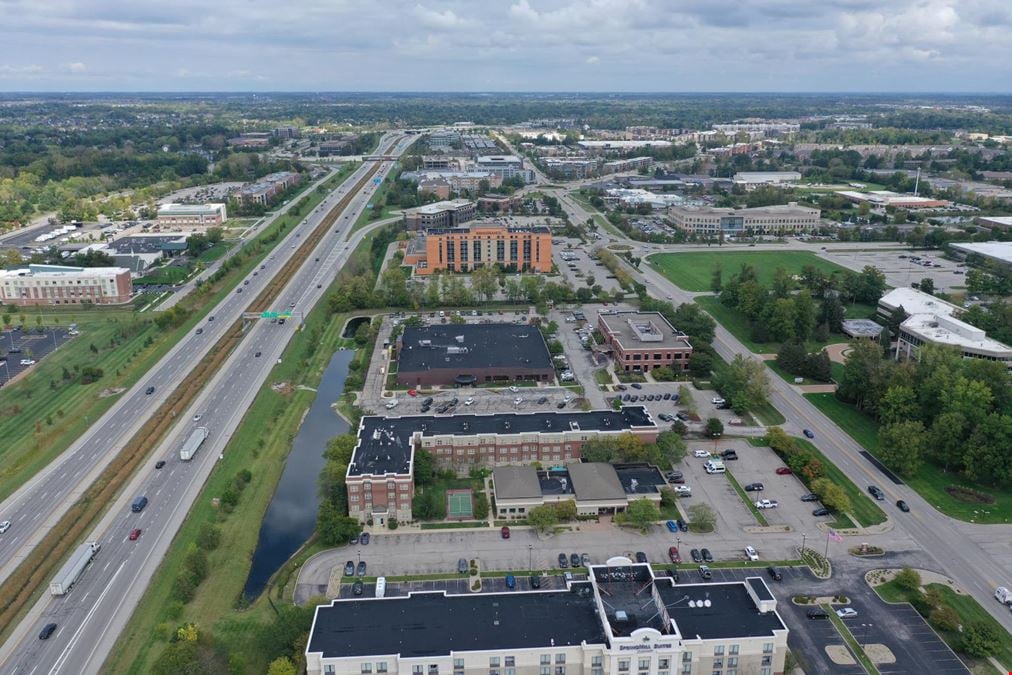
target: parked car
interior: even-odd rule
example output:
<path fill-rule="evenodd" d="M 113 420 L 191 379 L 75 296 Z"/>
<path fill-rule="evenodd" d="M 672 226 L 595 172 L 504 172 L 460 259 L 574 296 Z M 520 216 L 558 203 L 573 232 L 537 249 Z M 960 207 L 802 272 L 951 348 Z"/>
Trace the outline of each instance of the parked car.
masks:
<path fill-rule="evenodd" d="M 464 404 L 466 406 L 471 406 L 475 402 L 473 397 L 467 397 L 469 398 L 465 399 Z"/>
<path fill-rule="evenodd" d="M 365 561 L 360 561 L 357 566 L 356 575 L 363 578 L 366 574 L 367 569 L 367 565 Z"/>
<path fill-rule="evenodd" d="M 660 420 L 669 423 L 673 422 L 675 418 L 673 416 L 666 413 L 660 413 L 658 416 Z"/>
<path fill-rule="evenodd" d="M 360 580 L 356 580 L 353 585 L 352 588 L 353 595 L 358 596 L 362 595 L 364 591 L 364 583 Z"/>
<path fill-rule="evenodd" d="M 666 473 L 665 476 L 668 480 L 674 480 L 683 477 L 683 473 L 678 470 L 673 470 Z"/>
<path fill-rule="evenodd" d="M 672 563 L 680 563 L 681 559 L 679 551 L 676 546 L 671 546 L 668 551 L 669 557 Z"/>
<path fill-rule="evenodd" d="M 800 498 L 802 502 L 815 502 L 819 500 L 818 495 L 811 493 L 807 493 Z"/>
<path fill-rule="evenodd" d="M 674 584 L 679 582 L 679 573 L 677 567 L 672 566 L 667 569 L 669 577 L 673 580 Z"/>
<path fill-rule="evenodd" d="M 836 614 L 841 618 L 853 618 L 857 616 L 858 612 L 854 609 L 850 607 L 844 607 L 836 610 Z"/>
<path fill-rule="evenodd" d="M 543 396 L 537 400 L 538 405 L 542 405 L 548 402 L 548 398 Z"/>
<path fill-rule="evenodd" d="M 591 562 L 589 554 L 583 552 L 580 557 L 580 563 L 582 567 L 589 567 Z"/>
<path fill-rule="evenodd" d="M 721 456 L 724 460 L 729 461 L 733 461 L 738 460 L 738 457 L 736 451 L 732 449 L 728 449 L 721 452 Z"/>
<path fill-rule="evenodd" d="M 671 520 L 666 521 L 666 526 L 670 532 L 674 533 L 679 531 L 678 527 L 675 521 Z"/>
<path fill-rule="evenodd" d="M 825 507 L 821 507 L 813 510 L 812 515 L 817 517 L 826 516 L 830 515 L 830 510 Z"/>
<path fill-rule="evenodd" d="M 698 563 L 702 562 L 702 557 L 700 553 L 699 549 L 694 548 L 690 550 L 690 555 L 694 563 Z"/>
<path fill-rule="evenodd" d="M 712 573 L 707 565 L 699 565 L 698 570 L 700 575 L 704 580 L 708 580 L 712 578 Z"/>
<path fill-rule="evenodd" d="M 807 429 L 803 429 L 803 434 L 804 434 L 806 438 L 812 439 L 814 438 L 814 434 L 811 430 Z"/>
<path fill-rule="evenodd" d="M 688 422 L 690 420 L 690 416 L 687 413 L 679 411 L 680 412 L 676 412 L 675 416 L 680 420 L 684 422 Z"/>
<path fill-rule="evenodd" d="M 766 509 L 770 509 L 778 507 L 778 503 L 776 500 L 764 499 L 760 499 L 755 504 L 756 508 L 761 510 Z"/>
<path fill-rule="evenodd" d="M 466 574 L 468 571 L 468 561 L 464 558 L 459 558 L 457 566 L 457 572 L 460 574 Z"/>
<path fill-rule="evenodd" d="M 713 562 L 714 558 L 708 548 L 701 548 L 701 554 L 704 562 Z"/>
<path fill-rule="evenodd" d="M 904 500 L 897 500 L 896 505 L 901 511 L 906 513 L 910 511 L 910 508 Z"/>
<path fill-rule="evenodd" d="M 777 581 L 782 581 L 782 574 L 776 567 L 770 566 L 767 567 L 767 571 L 772 580 Z"/>
<path fill-rule="evenodd" d="M 696 449 L 694 452 L 694 458 L 708 458 L 711 456 L 710 452 L 704 449 Z"/>
<path fill-rule="evenodd" d="M 579 553 L 572 553 L 570 556 L 570 563 L 571 567 L 576 568 L 580 566 L 581 559 Z"/>
<path fill-rule="evenodd" d="M 507 526 L 502 526 L 501 531 L 501 535 L 502 539 L 509 539 L 510 537 L 510 528 Z"/>
<path fill-rule="evenodd" d="M 641 390 L 642 389 L 642 385 L 639 383 L 633 383 L 632 382 L 631 387 L 637 390 Z"/>
<path fill-rule="evenodd" d="M 349 543 L 351 545 L 358 545 L 359 543 L 359 536 L 358 534 L 351 536 Z"/>
<path fill-rule="evenodd" d="M 508 574 L 505 579 L 506 585 L 508 589 L 514 589 L 516 585 L 516 577 L 512 574 Z"/>
<path fill-rule="evenodd" d="M 744 486 L 744 490 L 748 492 L 755 491 L 763 491 L 764 487 L 763 483 L 759 482 L 753 482 L 755 483 L 750 483 Z"/>
<path fill-rule="evenodd" d="M 662 397 L 664 401 L 665 400 L 670 400 L 671 396 L 671 393 L 669 392 L 665 392 Z"/>
<path fill-rule="evenodd" d="M 568 556 L 564 553 L 560 553 L 558 556 L 558 564 L 560 569 L 568 569 Z"/>
<path fill-rule="evenodd" d="M 675 521 L 681 532 L 688 532 L 688 526 L 687 522 L 680 518 Z"/>
<path fill-rule="evenodd" d="M 829 618 L 828 613 L 821 609 L 815 608 L 807 610 L 806 615 L 808 619 L 817 620 L 824 620 Z"/>
<path fill-rule="evenodd" d="M 535 574 L 530 576 L 530 585 L 532 589 L 539 589 L 541 586 L 541 580 L 540 575 Z"/>
<path fill-rule="evenodd" d="M 368 545 L 368 544 L 370 540 L 370 534 L 367 532 L 363 532 L 360 536 L 360 544 L 363 545 Z"/>
<path fill-rule="evenodd" d="M 557 409 L 563 409 L 566 407 L 566 403 L 564 402 L 560 402 L 556 405 Z"/>
<path fill-rule="evenodd" d="M 783 466 L 785 467 L 779 467 L 774 471 L 778 475 L 792 475 L 792 471 L 789 467 Z"/>
<path fill-rule="evenodd" d="M 348 560 L 344 568 L 344 576 L 350 576 L 354 575 L 355 571 L 355 565 L 354 561 Z"/>
<path fill-rule="evenodd" d="M 418 393 L 417 390 L 413 389 L 409 389 L 407 392 L 409 396 L 414 397 L 416 397 Z"/>
<path fill-rule="evenodd" d="M 755 548 L 751 546 L 746 546 L 744 550 L 745 554 L 749 561 L 758 561 L 759 557 L 757 552 Z"/>
<path fill-rule="evenodd" d="M 710 402 L 714 405 L 724 405 L 726 402 L 725 398 L 719 397 L 713 397 Z"/>
<path fill-rule="evenodd" d="M 691 496 L 691 487 L 686 485 L 676 485 L 673 489 L 675 493 L 679 496 L 686 497 Z"/>

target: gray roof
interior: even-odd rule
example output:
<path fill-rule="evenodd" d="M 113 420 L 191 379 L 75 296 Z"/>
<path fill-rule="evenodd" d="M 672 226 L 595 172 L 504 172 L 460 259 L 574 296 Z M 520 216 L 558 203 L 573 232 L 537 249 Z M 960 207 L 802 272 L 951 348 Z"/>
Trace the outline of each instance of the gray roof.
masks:
<path fill-rule="evenodd" d="M 542 494 L 536 469 L 532 466 L 506 466 L 493 468 L 493 478 L 495 489 L 496 499 L 532 499 L 540 498 Z"/>
<path fill-rule="evenodd" d="M 569 471 L 578 501 L 626 499 L 626 493 L 612 465 L 607 463 L 583 463 L 570 465 Z"/>
<path fill-rule="evenodd" d="M 883 329 L 881 325 L 869 319 L 850 319 L 842 321 L 842 331 L 853 337 L 877 337 Z"/>
<path fill-rule="evenodd" d="M 405 327 L 398 356 L 398 370 L 399 374 L 437 370 L 449 370 L 456 374 L 470 374 L 469 369 L 486 369 L 491 368 L 553 370 L 551 356 L 540 332 L 536 326 L 497 323 L 493 324 L 443 324 L 420 327 Z"/>

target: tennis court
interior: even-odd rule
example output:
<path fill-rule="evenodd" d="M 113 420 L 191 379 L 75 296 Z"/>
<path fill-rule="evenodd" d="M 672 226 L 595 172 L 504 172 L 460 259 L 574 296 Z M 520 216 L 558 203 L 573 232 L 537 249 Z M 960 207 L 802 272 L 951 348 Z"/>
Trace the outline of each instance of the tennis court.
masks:
<path fill-rule="evenodd" d="M 473 518 L 473 510 L 472 493 L 471 489 L 453 489 L 446 492 L 447 504 L 447 519 L 454 520 L 467 520 Z"/>

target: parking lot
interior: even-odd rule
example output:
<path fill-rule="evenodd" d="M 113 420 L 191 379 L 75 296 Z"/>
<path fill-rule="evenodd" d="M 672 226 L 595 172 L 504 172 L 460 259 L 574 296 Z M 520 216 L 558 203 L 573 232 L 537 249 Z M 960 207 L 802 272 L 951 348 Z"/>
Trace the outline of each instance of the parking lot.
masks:
<path fill-rule="evenodd" d="M 34 367 L 44 358 L 58 347 L 75 337 L 69 334 L 68 328 L 48 328 L 40 329 L 11 330 L 0 332 L 0 386 L 13 379 L 21 373 Z M 22 365 L 22 360 L 35 361 L 35 364 Z"/>
<path fill-rule="evenodd" d="M 887 284 L 893 287 L 908 287 L 913 283 L 920 283 L 923 278 L 932 278 L 935 290 L 948 291 L 955 287 L 964 287 L 966 267 L 959 263 L 942 258 L 937 252 L 927 253 L 912 253 L 900 250 L 882 251 L 862 250 L 858 251 L 844 250 L 823 250 L 819 255 L 824 258 L 855 271 L 861 271 L 867 264 L 876 267 L 885 275 Z M 929 267 L 911 260 L 910 255 L 920 256 L 920 263 L 929 262 L 933 264 Z"/>
<path fill-rule="evenodd" d="M 590 258 L 584 246 L 579 240 L 562 238 L 553 240 L 561 243 L 553 246 L 553 259 L 563 278 L 575 289 L 582 287 L 592 287 L 598 284 L 605 292 L 612 293 L 623 290 L 604 265 Z"/>

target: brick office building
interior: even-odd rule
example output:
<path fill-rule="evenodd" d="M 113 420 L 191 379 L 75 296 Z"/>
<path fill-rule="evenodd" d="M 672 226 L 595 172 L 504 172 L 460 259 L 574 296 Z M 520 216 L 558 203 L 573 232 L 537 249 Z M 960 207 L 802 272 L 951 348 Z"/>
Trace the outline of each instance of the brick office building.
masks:
<path fill-rule="evenodd" d="M 442 270 L 457 272 L 467 272 L 483 265 L 499 265 L 508 269 L 546 273 L 552 271 L 552 242 L 550 229 L 543 227 L 517 228 L 495 224 L 491 225 L 474 225 L 464 228 L 430 229 L 425 239 L 425 257 L 415 260 L 415 274 L 426 275 Z"/>
<path fill-rule="evenodd" d="M 600 312 L 598 319 L 598 326 L 612 352 L 618 369 L 628 372 L 645 372 L 661 366 L 668 366 L 676 371 L 686 371 L 693 349 L 686 335 L 676 329 L 659 313 L 627 311 L 623 312 Z"/>

